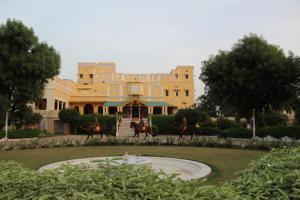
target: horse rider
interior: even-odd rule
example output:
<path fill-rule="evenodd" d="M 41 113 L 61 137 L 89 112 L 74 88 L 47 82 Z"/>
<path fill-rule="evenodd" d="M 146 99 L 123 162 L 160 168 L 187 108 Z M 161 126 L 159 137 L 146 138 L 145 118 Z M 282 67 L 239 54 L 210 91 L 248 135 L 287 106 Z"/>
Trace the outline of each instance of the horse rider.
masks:
<path fill-rule="evenodd" d="M 144 129 L 145 131 L 145 127 L 146 128 L 142 117 L 140 117 L 140 120 L 139 125 L 143 131 Z"/>
<path fill-rule="evenodd" d="M 185 117 L 183 117 L 182 122 L 182 127 L 184 132 L 187 128 L 188 123 L 187 122 L 187 118 Z"/>
<path fill-rule="evenodd" d="M 100 125 L 98 121 L 97 115 L 95 113 L 93 114 L 94 120 L 94 130 L 97 132 L 101 131 L 100 130 Z"/>

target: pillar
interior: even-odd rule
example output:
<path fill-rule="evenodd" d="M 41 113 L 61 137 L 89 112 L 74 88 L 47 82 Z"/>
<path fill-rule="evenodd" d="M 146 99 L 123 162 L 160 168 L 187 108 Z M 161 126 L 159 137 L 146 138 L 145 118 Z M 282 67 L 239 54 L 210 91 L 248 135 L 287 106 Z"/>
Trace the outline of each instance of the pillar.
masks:
<path fill-rule="evenodd" d="M 132 117 L 132 107 L 131 104 L 129 108 L 131 109 L 129 109 L 130 111 L 130 120 Z"/>
<path fill-rule="evenodd" d="M 93 106 L 94 113 L 98 114 L 98 108 L 96 104 L 92 104 Z"/>
<path fill-rule="evenodd" d="M 139 105 L 138 109 L 139 107 L 138 112 L 139 116 L 138 114 L 139 119 L 141 116 L 141 106 Z"/>
<path fill-rule="evenodd" d="M 79 109 L 79 112 L 81 115 L 84 114 L 84 105 L 80 104 L 82 105 L 78 105 Z"/>

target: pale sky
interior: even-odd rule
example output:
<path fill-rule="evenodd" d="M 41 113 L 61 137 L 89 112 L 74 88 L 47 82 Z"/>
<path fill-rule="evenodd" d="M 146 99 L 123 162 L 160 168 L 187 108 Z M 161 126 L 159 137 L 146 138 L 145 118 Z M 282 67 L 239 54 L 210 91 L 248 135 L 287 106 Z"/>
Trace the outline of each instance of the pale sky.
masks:
<path fill-rule="evenodd" d="M 202 61 L 217 53 L 220 49 L 229 50 L 234 42 L 250 32 L 263 36 L 269 42 L 281 46 L 286 53 L 290 49 L 300 56 L 300 0 L 170 0 L 68 0 L 0 0 L 0 24 L 4 23 L 9 18 L 14 18 L 20 20 L 26 25 L 32 27 L 41 41 L 45 41 L 59 51 L 62 59 L 60 77 L 69 79 L 76 80 L 77 62 L 93 62 L 110 61 L 116 63 L 118 72 L 127 73 L 167 73 L 178 65 L 195 65 L 195 75 L 196 97 L 203 93 L 203 85 L 198 79 Z"/>

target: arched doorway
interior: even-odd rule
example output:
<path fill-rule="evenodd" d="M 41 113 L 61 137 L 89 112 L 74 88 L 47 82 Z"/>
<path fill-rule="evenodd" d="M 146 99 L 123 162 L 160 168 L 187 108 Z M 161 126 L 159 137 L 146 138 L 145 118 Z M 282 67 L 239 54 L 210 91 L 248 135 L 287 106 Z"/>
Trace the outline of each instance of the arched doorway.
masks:
<path fill-rule="evenodd" d="M 133 100 L 124 105 L 123 110 L 123 117 L 126 118 L 133 118 L 148 117 L 148 109 L 146 105 L 141 102 L 137 100 Z"/>
<path fill-rule="evenodd" d="M 103 106 L 99 106 L 98 109 L 98 114 L 103 114 Z"/>
<path fill-rule="evenodd" d="M 78 112 L 79 112 L 79 108 L 80 107 L 76 106 L 73 108 Z"/>
<path fill-rule="evenodd" d="M 86 104 L 84 107 L 84 114 L 93 114 L 94 113 L 94 109 L 92 105 L 90 104 Z"/>

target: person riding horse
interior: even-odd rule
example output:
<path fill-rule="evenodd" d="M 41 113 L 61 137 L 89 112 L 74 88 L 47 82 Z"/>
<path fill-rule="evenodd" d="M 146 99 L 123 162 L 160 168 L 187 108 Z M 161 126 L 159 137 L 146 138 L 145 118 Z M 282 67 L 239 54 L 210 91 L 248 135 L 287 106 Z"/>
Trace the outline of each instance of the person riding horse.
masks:
<path fill-rule="evenodd" d="M 94 120 L 93 118 L 93 122 L 88 122 L 83 125 L 82 129 L 86 131 L 88 135 L 87 140 L 86 138 L 85 144 L 88 141 L 89 137 L 93 138 L 94 134 L 99 134 L 101 135 L 100 137 L 100 141 L 102 138 L 104 133 L 109 139 L 109 136 L 106 129 L 105 128 L 105 127 L 100 126 L 100 122 L 99 124 L 97 116 L 96 114 L 93 114 Z"/>
<path fill-rule="evenodd" d="M 188 128 L 188 124 L 187 119 L 188 118 L 184 117 L 182 118 L 182 122 L 179 127 L 179 136 L 178 140 L 182 139 L 183 137 L 183 133 L 185 133 L 186 132 Z"/>
<path fill-rule="evenodd" d="M 145 125 L 142 117 L 140 117 L 139 128 L 140 126 L 143 131 L 147 128 L 146 127 Z"/>
<path fill-rule="evenodd" d="M 139 133 L 144 133 L 146 134 L 145 136 L 145 140 L 148 136 L 148 134 L 152 135 L 153 138 L 155 136 L 153 135 L 151 127 L 149 125 L 145 125 L 145 124 L 142 117 L 141 116 L 139 124 L 133 121 L 131 122 L 130 127 L 131 128 L 133 128 L 134 132 L 134 136 L 132 137 L 138 137 L 139 139 Z"/>

